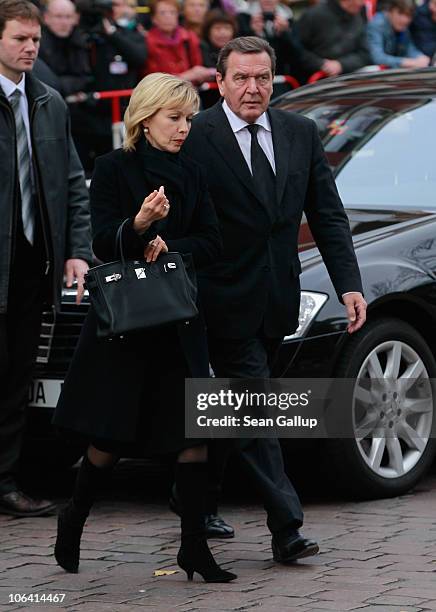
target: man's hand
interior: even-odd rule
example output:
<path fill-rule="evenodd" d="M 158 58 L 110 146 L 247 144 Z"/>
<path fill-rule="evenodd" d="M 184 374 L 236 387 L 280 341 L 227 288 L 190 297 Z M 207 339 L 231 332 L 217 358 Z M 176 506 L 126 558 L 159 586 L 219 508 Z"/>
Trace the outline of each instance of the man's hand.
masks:
<path fill-rule="evenodd" d="M 281 34 L 286 31 L 290 29 L 289 23 L 288 19 L 285 18 L 277 15 L 274 20 L 274 27 L 276 34 L 280 35 Z"/>
<path fill-rule="evenodd" d="M 340 62 L 336 60 L 332 60 L 326 59 L 323 63 L 321 67 L 321 70 L 327 74 L 329 76 L 337 76 L 342 73 L 342 66 Z"/>
<path fill-rule="evenodd" d="M 66 260 L 64 268 L 64 272 L 66 279 L 66 283 L 67 287 L 72 287 L 74 280 L 77 280 L 77 289 L 76 304 L 79 305 L 83 297 L 84 291 L 84 276 L 89 268 L 87 262 L 81 259 L 73 259 L 75 258 Z"/>
<path fill-rule="evenodd" d="M 350 323 L 347 327 L 347 330 L 350 334 L 355 332 L 361 328 L 365 322 L 367 305 L 365 300 L 360 292 L 351 292 L 342 296 L 343 301 L 347 311 L 347 317 Z"/>
<path fill-rule="evenodd" d="M 109 36 L 113 35 L 116 31 L 116 27 L 114 25 L 107 17 L 103 17 L 102 22 L 103 30 L 106 35 Z"/>
<path fill-rule="evenodd" d="M 178 76 L 183 79 L 189 81 L 194 85 L 200 85 L 205 82 L 211 80 L 215 75 L 216 71 L 213 69 L 205 67 L 206 66 L 197 65 L 179 74 Z"/>
<path fill-rule="evenodd" d="M 206 81 L 210 80 L 211 72 L 210 68 L 203 66 L 197 65 L 193 67 L 192 66 L 191 71 L 191 82 L 196 85 L 200 85 Z"/>
<path fill-rule="evenodd" d="M 420 55 L 420 56 L 413 58 L 406 58 L 402 61 L 401 66 L 407 68 L 422 68 L 426 67 L 430 64 L 431 58 L 428 58 L 430 57 L 424 55 Z"/>

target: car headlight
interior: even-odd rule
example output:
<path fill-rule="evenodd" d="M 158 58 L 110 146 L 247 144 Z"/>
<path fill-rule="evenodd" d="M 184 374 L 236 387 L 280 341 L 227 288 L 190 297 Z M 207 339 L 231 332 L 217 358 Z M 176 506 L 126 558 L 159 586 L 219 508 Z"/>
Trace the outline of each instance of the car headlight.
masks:
<path fill-rule="evenodd" d="M 320 293 L 305 291 L 301 291 L 299 318 L 299 325 L 296 331 L 292 335 L 285 336 L 284 341 L 304 337 L 306 334 L 311 324 L 324 304 L 328 299 L 328 295 Z"/>

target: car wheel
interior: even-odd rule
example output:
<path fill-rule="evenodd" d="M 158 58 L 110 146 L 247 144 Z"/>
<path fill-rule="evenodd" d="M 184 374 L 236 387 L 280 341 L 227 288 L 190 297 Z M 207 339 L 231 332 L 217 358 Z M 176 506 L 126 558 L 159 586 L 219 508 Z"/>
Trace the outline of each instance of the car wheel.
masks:
<path fill-rule="evenodd" d="M 400 320 L 385 317 L 368 323 L 355 336 L 351 336 L 339 360 L 335 373 L 336 378 L 355 378 L 350 416 L 355 439 L 329 440 L 326 447 L 331 459 L 332 475 L 341 488 L 360 498 L 388 497 L 403 494 L 417 483 L 432 463 L 436 450 L 436 440 L 431 437 L 435 417 L 432 379 L 436 377 L 436 367 L 435 360 L 427 344 L 412 326 Z"/>

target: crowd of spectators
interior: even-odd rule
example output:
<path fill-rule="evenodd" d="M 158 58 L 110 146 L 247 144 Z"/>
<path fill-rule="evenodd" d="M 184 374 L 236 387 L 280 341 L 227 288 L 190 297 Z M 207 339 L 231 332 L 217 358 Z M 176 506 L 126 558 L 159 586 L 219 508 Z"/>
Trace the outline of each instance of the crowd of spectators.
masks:
<path fill-rule="evenodd" d="M 267 39 L 277 53 L 277 73 L 296 77 L 303 84 L 315 73 L 319 76 L 334 76 L 373 66 L 399 68 L 417 68 L 436 63 L 436 0 L 309 0 L 305 8 L 291 0 L 141 0 L 139 7 L 136 0 L 33 0 L 43 11 L 44 27 L 39 61 L 35 69 L 40 78 L 56 88 L 67 98 L 85 92 L 130 89 L 145 75 L 157 71 L 181 76 L 201 88 L 204 107 L 214 103 L 219 95 L 209 84 L 215 82 L 215 66 L 219 50 L 232 38 L 239 35 L 258 36 Z M 80 156 L 87 170 L 92 168 L 94 156 L 111 148 L 111 103 L 91 99 L 72 106 L 72 125 Z"/>

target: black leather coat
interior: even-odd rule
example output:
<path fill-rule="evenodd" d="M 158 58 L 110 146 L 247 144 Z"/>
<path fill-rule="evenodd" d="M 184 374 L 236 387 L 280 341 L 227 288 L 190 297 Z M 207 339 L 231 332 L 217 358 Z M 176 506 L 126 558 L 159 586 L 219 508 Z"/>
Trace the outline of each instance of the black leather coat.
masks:
<path fill-rule="evenodd" d="M 26 75 L 26 93 L 28 98 L 34 163 L 38 200 L 44 221 L 44 232 L 48 254 L 51 295 L 46 296 L 55 306 L 59 306 L 63 277 L 64 261 L 72 257 L 92 261 L 88 196 L 83 170 L 71 137 L 68 110 L 60 94 L 31 75 Z M 17 180 L 14 114 L 3 91 L 0 87 L 0 226 L 0 314 L 6 312 L 14 229 L 14 210 L 17 194 Z"/>

